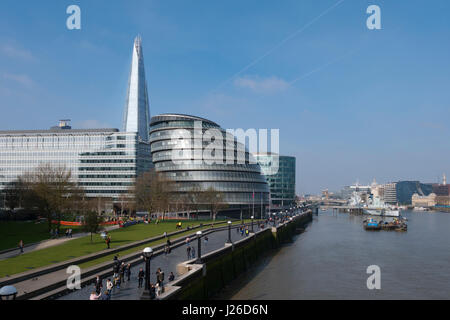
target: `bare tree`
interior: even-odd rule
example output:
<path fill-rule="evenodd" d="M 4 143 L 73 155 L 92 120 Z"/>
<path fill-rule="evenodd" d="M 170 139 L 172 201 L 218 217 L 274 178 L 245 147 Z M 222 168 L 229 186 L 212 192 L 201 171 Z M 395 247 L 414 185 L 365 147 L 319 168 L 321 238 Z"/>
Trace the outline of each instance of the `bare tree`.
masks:
<path fill-rule="evenodd" d="M 92 244 L 93 241 L 93 234 L 97 233 L 103 229 L 101 225 L 103 221 L 103 217 L 100 216 L 95 210 L 98 204 L 96 199 L 87 199 L 89 200 L 84 200 L 79 203 L 79 209 L 83 218 L 83 223 L 82 227 L 83 231 L 90 233 L 90 238 Z"/>
<path fill-rule="evenodd" d="M 49 230 L 51 229 L 53 219 L 57 220 L 57 228 L 59 232 L 61 218 L 64 213 L 74 210 L 77 206 L 76 204 L 80 202 L 84 195 L 84 191 L 73 181 L 71 171 L 63 167 L 54 167 L 49 164 L 43 164 L 33 171 L 25 174 L 20 179 L 21 183 L 26 184 L 27 195 L 24 199 L 29 207 L 37 207 L 47 219 Z"/>
<path fill-rule="evenodd" d="M 171 192 L 173 192 L 174 186 L 174 182 L 171 180 L 164 177 L 161 173 L 157 173 L 153 168 L 150 171 L 146 172 L 137 178 L 132 193 L 134 196 L 135 206 L 136 210 L 144 209 L 150 213 L 155 213 L 159 212 L 162 213 L 162 218 L 164 219 L 165 214 L 169 209 L 172 203 L 172 197 Z"/>
<path fill-rule="evenodd" d="M 222 192 L 218 191 L 212 187 L 209 187 L 208 189 L 202 192 L 202 203 L 204 203 L 209 208 L 210 214 L 210 218 L 214 221 L 215 221 L 217 213 L 222 209 L 223 209 L 227 206 L 225 202 L 224 201 L 224 196 Z"/>
<path fill-rule="evenodd" d="M 197 217 L 198 217 L 198 213 L 201 206 L 202 193 L 202 189 L 197 185 L 194 185 L 186 194 L 186 201 L 187 205 L 190 210 L 195 210 L 196 212 Z M 190 219 L 190 212 L 188 212 L 188 216 Z"/>

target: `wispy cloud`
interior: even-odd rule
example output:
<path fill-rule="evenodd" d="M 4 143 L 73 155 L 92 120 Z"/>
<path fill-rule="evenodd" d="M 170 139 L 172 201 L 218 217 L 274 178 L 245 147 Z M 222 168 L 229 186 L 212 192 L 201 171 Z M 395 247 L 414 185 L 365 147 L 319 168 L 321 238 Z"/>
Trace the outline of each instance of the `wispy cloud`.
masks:
<path fill-rule="evenodd" d="M 31 77 L 25 74 L 19 74 L 3 73 L 2 76 L 2 78 L 9 81 L 13 81 L 23 86 L 27 87 L 31 87 L 35 84 Z"/>
<path fill-rule="evenodd" d="M 258 93 L 274 93 L 286 90 L 290 86 L 288 82 L 280 78 L 274 76 L 266 78 L 261 78 L 257 76 L 247 76 L 245 77 L 240 77 L 234 80 L 234 85 L 240 88 L 250 89 L 252 91 Z"/>
<path fill-rule="evenodd" d="M 35 58 L 31 52 L 27 50 L 19 48 L 10 44 L 2 44 L 4 45 L 0 45 L 0 52 L 4 55 L 5 55 L 9 57 L 23 59 L 21 60 L 33 61 L 36 59 Z"/>

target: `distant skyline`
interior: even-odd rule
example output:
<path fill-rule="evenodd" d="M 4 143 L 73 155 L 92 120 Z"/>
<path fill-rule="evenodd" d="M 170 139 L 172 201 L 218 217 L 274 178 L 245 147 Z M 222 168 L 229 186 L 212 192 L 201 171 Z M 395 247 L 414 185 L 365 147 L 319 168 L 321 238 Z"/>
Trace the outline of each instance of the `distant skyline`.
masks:
<path fill-rule="evenodd" d="M 227 1 L 187 1 L 107 0 L 36 1 L 4 0 L 0 2 L 0 130 L 43 129 L 56 125 L 59 119 L 71 119 L 74 128 L 111 127 L 121 129 L 134 39 L 139 33 L 142 37 L 151 116 L 163 113 L 185 113 L 207 118 L 226 128 L 280 128 L 280 154 L 297 157 L 297 194 L 318 193 L 324 189 L 335 191 L 358 180 L 362 183 L 413 180 L 439 182 L 443 173 L 450 174 L 450 129 L 448 125 L 450 117 L 450 19 L 450 2 L 446 0 L 422 1 L 343 0 Z M 368 30 L 366 8 L 373 3 L 381 7 L 383 30 Z M 68 30 L 66 8 L 73 3 L 81 7 L 82 30 Z"/>

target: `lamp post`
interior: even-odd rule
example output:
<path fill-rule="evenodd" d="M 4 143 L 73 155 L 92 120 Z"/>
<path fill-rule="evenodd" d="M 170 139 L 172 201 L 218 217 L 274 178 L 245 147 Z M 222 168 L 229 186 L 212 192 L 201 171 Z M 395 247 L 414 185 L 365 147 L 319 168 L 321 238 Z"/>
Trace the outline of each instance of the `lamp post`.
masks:
<path fill-rule="evenodd" d="M 146 247 L 143 251 L 143 258 L 146 264 L 146 269 L 145 286 L 144 295 L 149 296 L 151 297 L 150 292 L 150 260 L 152 256 L 153 252 L 152 248 L 148 247 Z"/>
<path fill-rule="evenodd" d="M 231 244 L 232 243 L 231 236 L 231 228 L 232 222 L 230 221 L 228 221 L 228 239 L 227 243 Z"/>
<path fill-rule="evenodd" d="M 17 289 L 13 286 L 5 286 L 0 289 L 0 300 L 15 300 L 17 295 Z"/>
<path fill-rule="evenodd" d="M 198 244 L 198 256 L 196 262 L 197 264 L 201 264 L 202 263 L 201 256 L 201 243 L 202 231 L 199 231 L 195 234 L 197 234 Z"/>
<path fill-rule="evenodd" d="M 252 233 L 254 233 L 254 216 L 251 216 L 252 222 L 251 223 Z"/>

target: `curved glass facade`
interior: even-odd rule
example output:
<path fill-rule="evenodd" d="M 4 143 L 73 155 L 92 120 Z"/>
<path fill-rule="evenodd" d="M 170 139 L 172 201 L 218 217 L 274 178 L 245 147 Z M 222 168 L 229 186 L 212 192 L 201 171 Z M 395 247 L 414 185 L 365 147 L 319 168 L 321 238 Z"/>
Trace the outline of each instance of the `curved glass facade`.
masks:
<path fill-rule="evenodd" d="M 182 194 L 195 189 L 205 190 L 211 187 L 223 193 L 225 202 L 231 207 L 255 205 L 256 206 L 269 205 L 269 187 L 259 165 L 248 152 L 243 145 L 238 142 L 217 124 L 209 120 L 194 116 L 175 114 L 166 114 L 152 117 L 150 128 L 150 138 L 152 158 L 156 171 L 160 172 L 168 178 L 176 182 L 176 192 Z M 206 132 L 211 129 L 220 134 L 220 139 L 210 140 Z M 210 145 L 215 142 L 218 148 L 211 152 L 207 152 Z M 185 139 L 179 139 L 180 133 L 184 133 Z M 176 160 L 173 155 L 177 155 Z M 200 155 L 201 159 L 196 156 Z"/>

